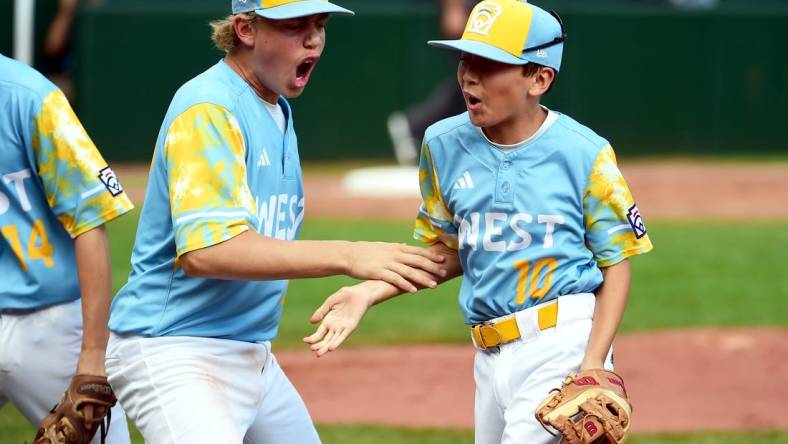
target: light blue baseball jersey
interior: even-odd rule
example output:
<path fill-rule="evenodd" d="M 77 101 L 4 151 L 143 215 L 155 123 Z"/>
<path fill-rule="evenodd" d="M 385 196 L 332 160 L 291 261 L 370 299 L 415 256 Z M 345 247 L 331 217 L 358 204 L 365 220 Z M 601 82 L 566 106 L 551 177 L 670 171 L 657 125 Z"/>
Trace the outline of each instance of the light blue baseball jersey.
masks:
<path fill-rule="evenodd" d="M 29 310 L 72 301 L 80 297 L 73 238 L 109 221 L 130 210 L 132 205 L 115 177 L 78 120 L 62 92 L 38 72 L 24 64 L 0 55 L 0 271 L 0 310 Z"/>
<path fill-rule="evenodd" d="M 467 324 L 480 323 L 570 294 L 594 292 L 603 281 L 600 268 L 615 264 L 631 256 L 648 252 L 652 247 L 642 218 L 616 163 L 614 152 L 607 141 L 567 116 L 559 113 L 550 126 L 522 145 L 511 150 L 502 150 L 487 140 L 481 130 L 473 125 L 466 113 L 436 123 L 427 130 L 420 160 L 420 185 L 423 198 L 414 233 L 416 239 L 429 243 L 442 242 L 458 251 L 464 273 L 459 300 Z"/>
<path fill-rule="evenodd" d="M 145 199 L 132 256 L 132 270 L 128 282 L 116 297 L 111 308 L 110 329 L 116 333 L 149 336 L 188 336 L 231 339 L 252 342 L 271 340 L 276 336 L 287 282 L 283 280 L 258 281 L 207 279 L 187 276 L 178 260 L 184 253 L 221 243 L 250 229 L 277 239 L 295 240 L 300 228 L 304 212 L 302 175 L 290 107 L 283 98 L 279 102 L 287 119 L 286 132 L 281 131 L 262 101 L 241 77 L 224 62 L 220 62 L 179 88 L 166 114 L 156 145 Z"/>

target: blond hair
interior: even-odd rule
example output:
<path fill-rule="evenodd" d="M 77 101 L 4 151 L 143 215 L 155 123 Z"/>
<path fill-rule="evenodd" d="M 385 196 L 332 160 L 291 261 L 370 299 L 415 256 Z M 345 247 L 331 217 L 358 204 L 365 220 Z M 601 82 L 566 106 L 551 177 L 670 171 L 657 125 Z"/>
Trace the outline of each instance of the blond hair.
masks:
<path fill-rule="evenodd" d="M 218 49 L 228 53 L 237 47 L 240 41 L 236 33 L 233 23 L 235 15 L 229 15 L 225 17 L 209 23 L 212 29 L 212 40 L 214 44 Z M 237 14 L 251 24 L 260 17 L 254 12 Z"/>

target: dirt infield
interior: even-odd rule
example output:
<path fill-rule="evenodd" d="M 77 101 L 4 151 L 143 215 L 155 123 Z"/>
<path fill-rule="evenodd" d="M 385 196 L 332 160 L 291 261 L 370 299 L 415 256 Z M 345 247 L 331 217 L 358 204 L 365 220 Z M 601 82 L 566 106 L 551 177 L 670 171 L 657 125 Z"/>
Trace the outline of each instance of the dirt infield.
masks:
<path fill-rule="evenodd" d="M 639 209 L 646 219 L 695 219 L 763 220 L 788 218 L 788 163 L 768 164 L 707 163 L 679 161 L 622 163 L 621 168 L 637 200 Z M 305 175 L 306 209 L 308 217 L 319 217 L 413 218 L 420 202 L 418 198 L 393 198 L 349 197 L 341 183 L 342 174 L 336 173 L 324 173 L 308 171 Z M 148 170 L 147 166 L 117 166 L 117 172 L 133 200 L 140 203 L 144 195 L 144 179 Z"/>
<path fill-rule="evenodd" d="M 784 400 L 788 398 L 788 329 L 726 330 L 698 329 L 666 332 L 629 334 L 616 338 L 616 368 L 623 374 L 634 405 L 633 431 L 640 433 L 688 432 L 702 430 L 788 429 L 788 419 L 784 413 Z M 322 423 L 359 423 L 448 428 L 473 428 L 473 348 L 469 345 L 413 346 L 343 349 L 318 359 L 306 351 L 281 351 L 277 355 L 285 370 L 304 398 L 315 420 Z"/>
<path fill-rule="evenodd" d="M 625 335 L 616 340 L 617 367 L 625 377 L 635 405 L 633 428 L 637 432 L 676 432 L 776 428 L 788 429 L 788 417 L 782 414 L 784 402 L 788 397 L 788 329 L 726 330 L 702 329 Z M 304 397 L 316 421 L 324 423 L 366 423 L 412 426 L 472 428 L 473 418 L 472 348 L 468 345 L 421 345 L 348 349 L 318 360 L 305 351 L 282 351 L 277 353 L 283 366 Z M 771 220 L 788 218 L 788 164 L 716 164 L 693 162 L 661 161 L 652 163 L 623 164 L 622 169 L 646 219 Z M 350 198 L 342 187 L 340 174 L 306 173 L 307 217 L 413 218 L 418 207 L 419 198 Z M 125 185 L 133 200 L 141 202 L 144 181 L 134 179 Z M 144 176 L 148 167 L 117 167 L 119 178 Z"/>
<path fill-rule="evenodd" d="M 749 220 L 788 219 L 788 164 L 751 164 L 682 162 L 676 161 L 659 161 L 651 163 L 624 163 L 621 168 L 637 201 L 639 209 L 646 219 L 706 219 Z M 339 176 L 335 174 L 314 174 L 305 176 L 307 203 L 307 216 L 388 218 L 414 218 L 420 202 L 419 198 L 399 198 L 349 197 L 343 188 Z"/>

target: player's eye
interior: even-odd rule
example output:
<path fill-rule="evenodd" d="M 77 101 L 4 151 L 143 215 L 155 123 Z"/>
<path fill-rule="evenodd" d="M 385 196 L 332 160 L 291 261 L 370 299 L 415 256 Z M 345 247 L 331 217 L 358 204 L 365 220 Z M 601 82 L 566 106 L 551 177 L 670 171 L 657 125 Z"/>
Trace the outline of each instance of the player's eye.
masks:
<path fill-rule="evenodd" d="M 284 29 L 290 31 L 298 31 L 304 26 L 301 20 L 284 20 L 280 22 L 279 21 L 279 26 Z"/>

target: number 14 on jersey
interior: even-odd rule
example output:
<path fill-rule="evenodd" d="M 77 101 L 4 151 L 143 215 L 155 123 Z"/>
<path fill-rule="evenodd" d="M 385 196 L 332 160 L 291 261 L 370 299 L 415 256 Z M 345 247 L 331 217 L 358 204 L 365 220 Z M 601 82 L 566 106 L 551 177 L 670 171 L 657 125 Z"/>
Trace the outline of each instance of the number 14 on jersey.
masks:
<path fill-rule="evenodd" d="M 35 220 L 27 243 L 27 256 L 25 256 L 18 229 L 16 225 L 8 225 L 0 228 L 0 232 L 9 244 L 12 250 L 19 261 L 21 266 L 24 271 L 28 271 L 27 260 L 42 260 L 44 264 L 48 269 L 54 266 L 53 256 L 54 250 L 53 246 L 49 243 L 48 238 L 43 222 L 40 220 Z"/>

